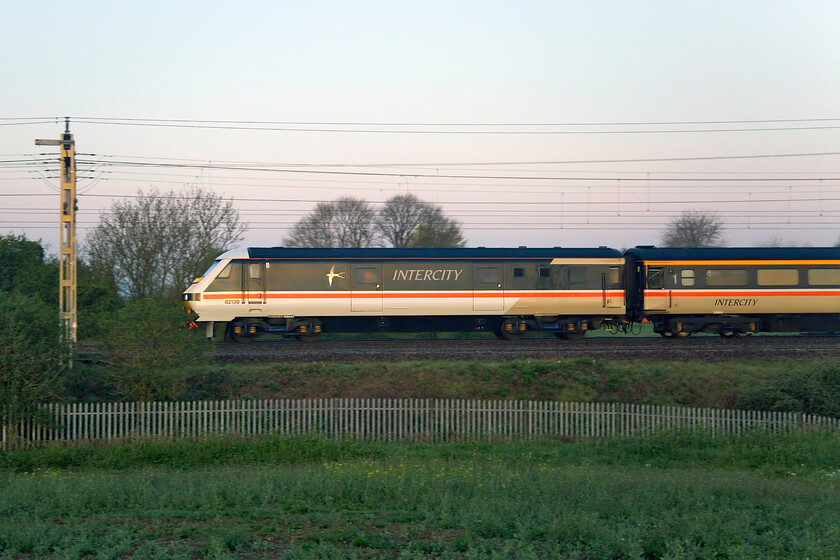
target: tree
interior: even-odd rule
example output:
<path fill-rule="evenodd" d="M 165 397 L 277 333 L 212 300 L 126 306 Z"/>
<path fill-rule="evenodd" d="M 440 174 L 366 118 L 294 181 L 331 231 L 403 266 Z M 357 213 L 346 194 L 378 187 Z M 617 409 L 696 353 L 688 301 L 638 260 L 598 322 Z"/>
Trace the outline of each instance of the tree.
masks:
<path fill-rule="evenodd" d="M 662 244 L 667 247 L 711 247 L 723 244 L 723 222 L 714 212 L 695 210 L 687 210 L 671 220 L 667 226 L 662 238 Z"/>
<path fill-rule="evenodd" d="M 291 247 L 312 247 L 359 248 L 372 246 L 375 241 L 375 233 L 373 226 L 375 212 L 366 201 L 350 197 L 344 197 L 335 201 L 318 203 L 313 211 L 299 220 L 293 227 L 292 233 L 284 239 L 284 245 Z"/>
<path fill-rule="evenodd" d="M 436 228 L 431 226 L 423 225 L 419 226 L 413 233 L 408 242 L 407 247 L 416 248 L 431 248 L 462 247 L 466 244 L 466 240 L 462 236 L 459 226 L 453 222 L 452 225 Z"/>
<path fill-rule="evenodd" d="M 46 256 L 45 251 L 40 242 L 30 241 L 24 236 L 9 235 L 0 236 L 0 291 L 8 293 L 15 292 L 22 292 L 57 308 L 58 304 L 59 268 L 57 260 Z"/>
<path fill-rule="evenodd" d="M 174 298 L 202 271 L 201 266 L 211 253 L 218 253 L 241 239 L 247 227 L 239 222 L 239 216 L 231 201 L 194 187 L 183 194 L 177 194 L 173 191 L 163 195 L 157 192 L 139 193 L 137 200 L 113 204 L 109 213 L 101 215 L 99 226 L 88 236 L 86 250 L 91 266 L 102 275 L 111 277 L 123 296 L 135 299 L 161 294 Z"/>
<path fill-rule="evenodd" d="M 62 378 L 66 370 L 70 354 L 68 345 L 59 342 L 60 327 L 57 310 L 37 299 L 19 292 L 5 293 L 0 291 L 0 429 L 5 426 L 11 445 L 16 446 L 17 428 L 22 420 L 38 416 L 37 404 L 57 397 L 60 391 Z"/>
<path fill-rule="evenodd" d="M 423 201 L 411 194 L 393 196 L 387 201 L 376 217 L 375 224 L 381 237 L 393 247 L 402 248 L 410 246 L 421 247 L 463 246 L 465 242 L 460 231 L 460 226 L 457 222 L 446 217 L 440 207 Z M 411 241 L 416 232 L 418 237 Z"/>

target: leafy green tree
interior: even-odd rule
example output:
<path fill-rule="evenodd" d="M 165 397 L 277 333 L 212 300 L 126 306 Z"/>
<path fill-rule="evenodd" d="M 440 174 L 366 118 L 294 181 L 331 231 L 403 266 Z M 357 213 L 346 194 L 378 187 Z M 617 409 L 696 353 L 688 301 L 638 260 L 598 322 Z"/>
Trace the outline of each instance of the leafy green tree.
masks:
<path fill-rule="evenodd" d="M 56 259 L 47 257 L 44 249 L 39 242 L 29 240 L 24 236 L 10 235 L 0 236 L 0 292 L 17 292 L 24 293 L 48 304 L 58 307 L 58 295 L 59 273 L 58 263 Z"/>
<path fill-rule="evenodd" d="M 192 367 L 209 364 L 212 346 L 207 344 L 203 329 L 188 328 L 189 318 L 183 306 L 168 299 L 158 296 L 129 302 L 105 321 L 103 338 L 105 358 L 113 366 L 109 373 L 109 381 L 126 397 L 137 401 L 172 400 L 180 398 L 186 389 L 186 383 Z"/>
<path fill-rule="evenodd" d="M 57 399 L 61 394 L 63 377 L 69 364 L 69 348 L 59 341 L 60 325 L 57 309 L 51 308 L 36 298 L 17 292 L 0 292 L 0 414 L 11 440 L 15 440 L 18 426 L 22 420 L 33 417 L 38 418 L 36 404 Z"/>

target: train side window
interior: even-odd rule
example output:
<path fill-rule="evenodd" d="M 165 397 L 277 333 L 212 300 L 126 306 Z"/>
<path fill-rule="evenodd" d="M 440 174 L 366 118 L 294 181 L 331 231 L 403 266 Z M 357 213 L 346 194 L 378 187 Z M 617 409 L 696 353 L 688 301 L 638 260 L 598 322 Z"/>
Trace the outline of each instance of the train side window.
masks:
<path fill-rule="evenodd" d="M 250 263 L 249 266 L 249 278 L 252 280 L 260 280 L 262 277 L 262 263 Z"/>
<path fill-rule="evenodd" d="M 681 285 L 687 287 L 691 287 L 695 286 L 695 271 L 692 269 L 686 269 L 681 271 L 680 275 Z"/>
<path fill-rule="evenodd" d="M 525 273 L 524 268 L 520 267 L 514 267 L 513 270 L 513 275 L 515 278 L 524 277 Z"/>
<path fill-rule="evenodd" d="M 499 268 L 493 267 L 483 267 L 478 269 L 477 280 L 481 283 L 498 283 L 500 280 Z"/>
<path fill-rule="evenodd" d="M 541 267 L 543 266 L 539 267 L 539 276 L 542 278 L 550 278 L 551 274 L 550 269 L 549 267 Z"/>
<path fill-rule="evenodd" d="M 808 283 L 813 286 L 840 285 L 840 268 L 824 268 L 820 269 L 808 269 Z"/>
<path fill-rule="evenodd" d="M 582 267 L 568 267 L 568 279 L 570 284 L 586 284 L 586 269 Z"/>
<path fill-rule="evenodd" d="M 620 271 L 619 267 L 610 267 L 609 272 L 609 283 L 611 286 L 615 286 L 619 285 L 620 281 Z"/>
<path fill-rule="evenodd" d="M 759 286 L 795 286 L 799 284 L 799 271 L 795 269 L 757 269 L 757 282 Z"/>
<path fill-rule="evenodd" d="M 746 286 L 748 282 L 748 274 L 746 269 L 713 269 L 707 271 L 707 286 Z"/>
<path fill-rule="evenodd" d="M 228 265 L 224 267 L 224 269 L 218 274 L 216 278 L 219 279 L 226 279 L 230 278 L 233 267 L 233 263 L 228 263 Z"/>
<path fill-rule="evenodd" d="M 366 284 L 373 284 L 379 282 L 379 277 L 378 270 L 374 268 L 360 268 L 356 270 L 356 279 L 357 283 Z"/>
<path fill-rule="evenodd" d="M 652 289 L 664 289 L 664 274 L 662 268 L 654 267 L 650 267 L 647 272 L 647 288 Z"/>

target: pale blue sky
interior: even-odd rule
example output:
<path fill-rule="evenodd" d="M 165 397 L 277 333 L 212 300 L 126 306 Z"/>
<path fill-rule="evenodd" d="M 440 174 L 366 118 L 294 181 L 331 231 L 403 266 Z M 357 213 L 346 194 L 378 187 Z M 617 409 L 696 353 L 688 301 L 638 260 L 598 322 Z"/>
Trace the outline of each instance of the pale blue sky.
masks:
<path fill-rule="evenodd" d="M 319 201 L 350 195 L 376 203 L 405 190 L 438 204 L 463 223 L 471 245 L 627 245 L 656 243 L 660 224 L 686 207 L 717 211 L 726 223 L 729 245 L 756 244 L 773 237 L 791 243 L 832 244 L 840 233 L 840 156 L 658 161 L 637 160 L 840 152 L 840 3 L 835 1 L 655 2 L 161 2 L 16 2 L 0 1 L 0 118 L 75 117 L 365 124 L 351 132 L 305 132 L 285 130 L 232 130 L 70 123 L 80 151 L 106 162 L 123 157 L 282 164 L 285 170 L 314 164 L 371 166 L 340 169 L 380 174 L 334 176 L 204 170 L 155 170 L 93 166 L 95 181 L 80 181 L 80 237 L 114 197 L 152 188 L 166 191 L 194 183 L 236 199 L 243 221 L 253 224 L 244 245 L 280 244 L 287 227 Z M 8 197 L 14 193 L 50 193 L 49 180 L 0 166 L 0 232 L 14 231 L 56 245 L 57 197 Z M 64 123 L 22 125 L 0 120 L 0 162 L 42 152 L 33 139 L 58 137 Z M 536 127 L 416 126 L 423 124 L 481 124 L 668 123 L 705 124 Z M 460 165 L 520 161 L 516 166 Z M 744 128 L 809 128 L 755 132 Z M 403 134 L 370 132 L 387 128 Z M 53 214 L 37 214 L 42 205 Z"/>

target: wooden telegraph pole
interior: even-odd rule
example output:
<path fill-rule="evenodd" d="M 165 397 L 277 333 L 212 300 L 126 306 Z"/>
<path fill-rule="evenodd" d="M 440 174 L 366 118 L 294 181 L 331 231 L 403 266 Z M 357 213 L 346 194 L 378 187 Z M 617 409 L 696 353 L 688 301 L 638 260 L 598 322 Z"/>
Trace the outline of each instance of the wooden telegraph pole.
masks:
<path fill-rule="evenodd" d="M 65 118 L 65 131 L 59 140 L 50 140 L 36 139 L 36 145 L 47 145 L 60 146 L 61 179 L 60 194 L 60 291 L 59 296 L 60 314 L 63 326 L 63 335 L 66 342 L 73 343 L 77 342 L 77 264 L 76 241 L 76 215 L 77 209 L 76 184 L 75 143 L 69 128 L 69 118 Z"/>

